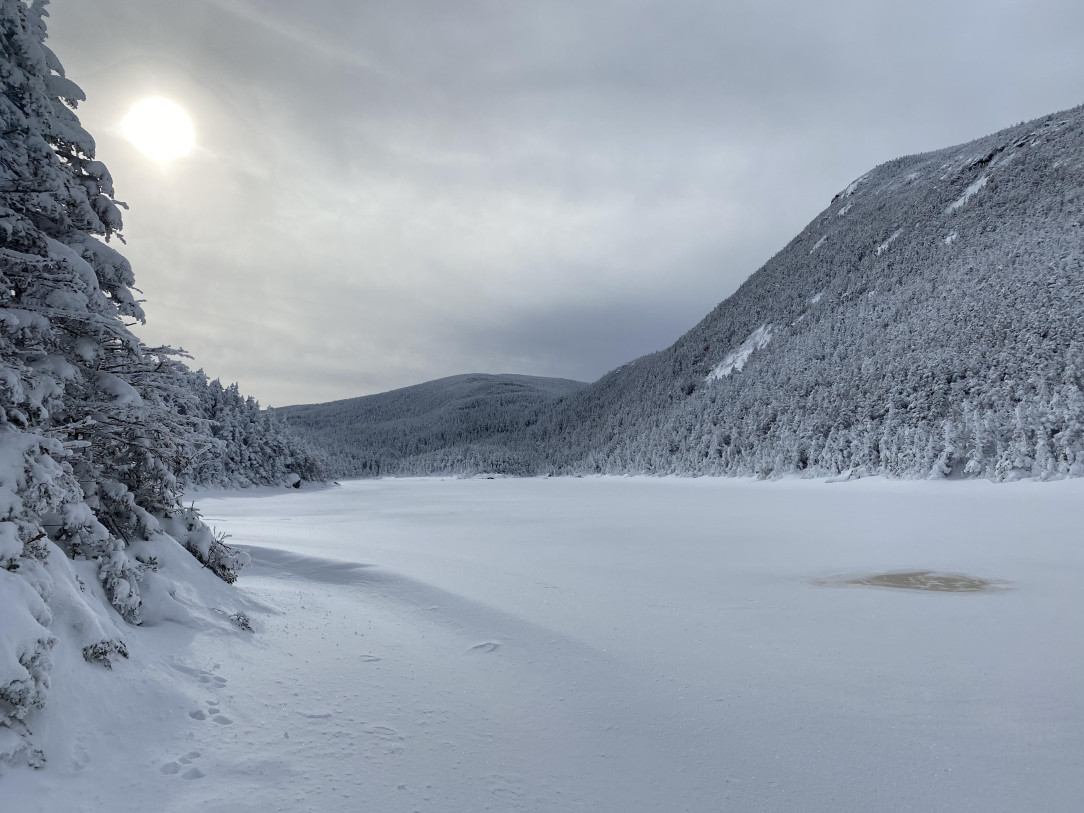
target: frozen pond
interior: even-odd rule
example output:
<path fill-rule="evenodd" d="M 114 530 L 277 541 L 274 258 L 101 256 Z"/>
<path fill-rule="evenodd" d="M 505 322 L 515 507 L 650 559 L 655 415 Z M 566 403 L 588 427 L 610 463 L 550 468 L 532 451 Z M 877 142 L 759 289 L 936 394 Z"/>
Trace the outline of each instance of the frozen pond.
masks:
<path fill-rule="evenodd" d="M 245 607 L 256 633 L 170 624 L 126 634 L 133 657 L 112 671 L 78 672 L 96 681 L 96 707 L 77 706 L 60 666 L 46 732 L 53 751 L 48 769 L 5 777 L 11 810 L 298 811 L 613 811 L 942 811 L 1078 813 L 1084 794 L 1084 553 L 1081 530 L 1084 481 L 998 485 L 968 482 L 825 482 L 593 478 L 514 480 L 389 480 L 354 482 L 324 491 L 267 491 L 200 498 L 206 517 L 254 557 L 235 590 L 213 594 L 218 614 Z"/>
<path fill-rule="evenodd" d="M 377 718 L 398 737 L 399 750 L 374 757 L 347 749 L 332 756 L 353 763 L 355 792 L 384 809 L 671 810 L 1077 810 L 1084 795 L 1084 613 L 1081 482 L 1037 484 L 752 481 L 601 478 L 530 480 L 390 480 L 348 483 L 334 491 L 204 501 L 209 520 L 255 550 L 254 586 L 291 578 L 301 592 L 318 586 L 330 614 L 345 612 L 365 637 L 362 655 L 381 660 L 325 663 L 326 651 L 295 645 L 315 677 L 339 670 L 365 709 L 358 718 Z M 844 573 L 871 586 L 922 588 L 828 590 L 810 583 Z M 341 635 L 341 618 L 329 621 L 329 634 Z M 367 565 L 344 569 L 327 560 Z"/>

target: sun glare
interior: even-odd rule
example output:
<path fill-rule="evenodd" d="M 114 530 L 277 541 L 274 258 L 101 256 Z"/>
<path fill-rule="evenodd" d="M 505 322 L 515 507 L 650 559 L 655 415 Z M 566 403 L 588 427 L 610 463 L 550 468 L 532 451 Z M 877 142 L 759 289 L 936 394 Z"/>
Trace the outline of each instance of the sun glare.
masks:
<path fill-rule="evenodd" d="M 136 103 L 122 122 L 122 131 L 129 141 L 149 158 L 158 162 L 166 162 L 188 155 L 195 146 L 195 131 L 191 120 L 183 108 L 168 99 L 156 97 L 144 99 Z"/>

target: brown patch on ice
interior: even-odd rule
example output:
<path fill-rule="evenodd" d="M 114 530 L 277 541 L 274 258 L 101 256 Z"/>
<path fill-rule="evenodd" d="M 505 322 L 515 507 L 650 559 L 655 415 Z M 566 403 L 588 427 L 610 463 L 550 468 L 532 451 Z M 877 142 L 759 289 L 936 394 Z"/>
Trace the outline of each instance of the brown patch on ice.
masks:
<path fill-rule="evenodd" d="M 993 580 L 957 573 L 948 573 L 929 570 L 911 570 L 862 575 L 838 576 L 827 579 L 817 579 L 812 583 L 824 586 L 864 586 L 918 591 L 966 593 L 981 592 L 999 592 L 1013 588 L 1006 582 Z"/>

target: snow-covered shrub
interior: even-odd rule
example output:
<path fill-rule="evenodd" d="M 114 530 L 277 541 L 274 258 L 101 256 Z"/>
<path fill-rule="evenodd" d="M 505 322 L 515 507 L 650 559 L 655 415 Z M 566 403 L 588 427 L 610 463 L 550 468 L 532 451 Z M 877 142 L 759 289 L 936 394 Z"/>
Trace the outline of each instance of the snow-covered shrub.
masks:
<path fill-rule="evenodd" d="M 228 583 L 233 583 L 241 569 L 251 561 L 248 554 L 225 543 L 226 535 L 216 533 L 204 524 L 197 510 L 191 506 L 182 509 L 173 516 L 164 521 L 164 526 L 169 534 L 180 543 L 211 571 Z"/>
<path fill-rule="evenodd" d="M 86 645 L 82 649 L 82 654 L 85 661 L 99 664 L 108 669 L 112 669 L 112 656 L 118 655 L 126 659 L 130 657 L 127 648 L 123 641 L 116 639 L 107 639 Z"/>
<path fill-rule="evenodd" d="M 52 617 L 44 599 L 33 587 L 15 573 L 0 569 L 0 606 L 6 611 L 0 630 L 0 725 L 10 726 L 24 721 L 30 709 L 44 705 L 51 662 L 49 653 L 56 641 L 48 629 Z"/>

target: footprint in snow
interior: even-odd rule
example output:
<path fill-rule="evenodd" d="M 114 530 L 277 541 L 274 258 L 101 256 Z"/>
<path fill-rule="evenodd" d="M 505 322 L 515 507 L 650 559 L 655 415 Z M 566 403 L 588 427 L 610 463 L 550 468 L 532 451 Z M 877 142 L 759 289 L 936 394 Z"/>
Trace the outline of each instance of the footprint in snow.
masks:
<path fill-rule="evenodd" d="M 197 751 L 191 751 L 177 760 L 166 763 L 160 767 L 160 772 L 165 775 L 175 775 L 180 774 L 181 778 L 190 780 L 203 778 L 205 776 L 204 772 L 194 765 L 192 763 L 202 755 Z M 181 772 L 184 767 L 188 766 L 186 770 L 182 773 Z"/>
<path fill-rule="evenodd" d="M 373 725 L 363 728 L 364 732 L 370 736 L 387 755 L 401 755 L 405 749 L 406 738 L 395 729 L 384 725 Z"/>
<path fill-rule="evenodd" d="M 206 685 L 210 685 L 216 688 L 222 688 L 228 683 L 227 679 L 209 672 L 182 664 L 176 663 L 171 663 L 172 668 L 195 679 L 200 683 Z"/>
<path fill-rule="evenodd" d="M 366 729 L 367 733 L 383 739 L 402 739 L 394 728 L 382 725 L 373 725 Z"/>
<path fill-rule="evenodd" d="M 204 721 L 209 718 L 216 723 L 220 725 L 230 725 L 234 722 L 220 712 L 218 701 L 207 701 L 207 710 L 206 712 L 201 709 L 197 709 L 189 712 L 189 717 L 198 721 Z"/>
<path fill-rule="evenodd" d="M 90 756 L 86 746 L 82 739 L 77 739 L 72 749 L 72 766 L 75 771 L 81 771 L 86 767 L 90 760 Z"/>
<path fill-rule="evenodd" d="M 491 793 L 500 800 L 513 804 L 517 807 L 524 797 L 522 782 L 514 777 L 499 775 L 491 775 L 485 779 Z"/>

